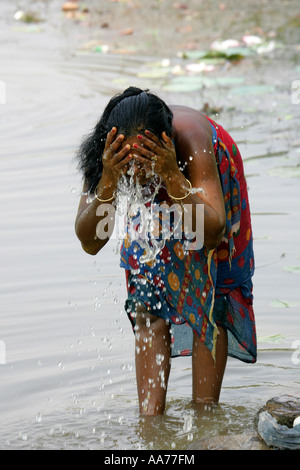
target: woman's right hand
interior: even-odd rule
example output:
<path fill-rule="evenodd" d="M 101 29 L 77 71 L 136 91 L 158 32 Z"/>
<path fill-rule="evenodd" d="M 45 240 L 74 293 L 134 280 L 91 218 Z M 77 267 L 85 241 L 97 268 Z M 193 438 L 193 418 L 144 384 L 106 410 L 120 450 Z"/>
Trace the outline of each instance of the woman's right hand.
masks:
<path fill-rule="evenodd" d="M 125 138 L 123 134 L 117 135 L 117 129 L 114 127 L 108 134 L 106 139 L 105 146 L 102 157 L 103 169 L 100 180 L 96 189 L 98 197 L 88 202 L 89 196 L 89 185 L 85 182 L 83 189 L 83 194 L 80 201 L 75 225 L 76 227 L 76 233 L 85 251 L 90 254 L 95 254 L 105 245 L 109 238 L 109 234 L 103 238 L 98 236 L 97 228 L 99 222 L 107 215 L 100 216 L 97 211 L 99 206 L 99 199 L 103 202 L 112 200 L 120 178 L 127 170 L 128 163 L 132 158 L 132 154 L 128 153 L 131 148 L 129 144 L 121 146 Z M 94 206 L 94 210 L 90 209 Z"/>
<path fill-rule="evenodd" d="M 108 133 L 103 154 L 102 158 L 103 170 L 103 176 L 105 180 L 110 182 L 114 189 L 117 187 L 120 177 L 128 170 L 128 165 L 133 156 L 128 152 L 132 147 L 128 144 L 122 147 L 125 137 L 123 134 L 117 135 L 117 128 L 113 127 L 111 131 Z"/>

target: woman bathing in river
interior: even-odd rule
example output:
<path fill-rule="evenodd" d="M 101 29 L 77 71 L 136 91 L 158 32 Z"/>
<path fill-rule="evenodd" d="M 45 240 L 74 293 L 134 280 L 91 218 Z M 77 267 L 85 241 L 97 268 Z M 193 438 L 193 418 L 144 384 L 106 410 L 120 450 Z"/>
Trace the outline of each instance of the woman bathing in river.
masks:
<path fill-rule="evenodd" d="M 192 354 L 192 399 L 198 403 L 214 403 L 218 402 L 228 355 L 250 363 L 256 362 L 256 338 L 252 299 L 252 280 L 254 265 L 251 223 L 247 190 L 242 161 L 237 145 L 222 127 L 198 111 L 182 106 L 167 106 L 158 96 L 132 86 L 110 100 L 92 134 L 84 140 L 78 152 L 79 166 L 84 176 L 84 184 L 76 221 L 76 233 L 85 251 L 95 256 L 110 238 L 97 236 L 97 225 L 105 216 L 98 215 L 101 204 L 112 204 L 117 196 L 119 183 L 124 178 L 132 178 L 136 185 L 153 189 L 156 204 L 180 205 L 183 210 L 191 208 L 192 227 L 197 238 L 196 208 L 200 203 L 204 208 L 204 242 L 202 247 L 186 249 L 184 231 L 181 240 L 171 235 L 153 260 L 143 261 L 144 248 L 136 239 L 132 240 L 127 233 L 121 248 L 121 266 L 125 269 L 128 292 L 126 310 L 135 334 L 136 350 L 136 372 L 140 413 L 147 415 L 163 414 L 172 357 Z"/>

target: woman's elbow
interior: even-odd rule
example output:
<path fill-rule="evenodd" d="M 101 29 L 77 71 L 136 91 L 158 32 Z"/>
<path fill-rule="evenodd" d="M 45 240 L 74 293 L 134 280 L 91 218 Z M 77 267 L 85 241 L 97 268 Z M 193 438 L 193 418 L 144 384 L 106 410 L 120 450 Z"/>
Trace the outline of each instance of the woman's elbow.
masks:
<path fill-rule="evenodd" d="M 218 229 L 214 230 L 214 232 L 210 234 L 204 242 L 204 244 L 208 250 L 213 250 L 217 248 L 221 242 L 226 229 L 226 225 L 224 221 L 224 224 L 220 224 L 220 228 L 219 226 Z"/>
<path fill-rule="evenodd" d="M 82 248 L 84 251 L 86 253 L 90 255 L 94 256 L 99 252 L 101 248 L 98 246 L 97 246 L 90 244 L 81 243 Z"/>
<path fill-rule="evenodd" d="M 75 226 L 75 233 L 77 237 L 81 244 L 81 246 L 84 252 L 91 255 L 95 255 L 99 252 L 100 248 L 98 243 L 95 243 L 95 240 L 91 242 L 91 241 L 88 240 L 88 242 L 81 232 L 78 226 Z"/>
<path fill-rule="evenodd" d="M 101 249 L 105 246 L 109 239 L 109 237 L 102 239 L 96 237 L 92 240 L 86 240 L 82 239 L 80 240 L 82 248 L 87 254 L 94 256 L 98 254 Z"/>

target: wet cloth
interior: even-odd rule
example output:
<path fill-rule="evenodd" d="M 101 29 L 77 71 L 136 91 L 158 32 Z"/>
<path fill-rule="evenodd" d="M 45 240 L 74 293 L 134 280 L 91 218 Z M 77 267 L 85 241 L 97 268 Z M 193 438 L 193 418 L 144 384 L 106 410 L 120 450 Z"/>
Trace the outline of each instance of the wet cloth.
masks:
<path fill-rule="evenodd" d="M 144 250 L 135 239 L 131 244 L 126 237 L 121 248 L 121 267 L 125 268 L 128 287 L 128 296 L 125 307 L 133 328 L 135 324 L 134 312 L 137 303 L 142 303 L 148 311 L 168 321 L 171 325 L 173 357 L 191 354 L 193 337 L 194 332 L 215 357 L 216 342 L 219 324 L 228 331 L 228 354 L 245 362 L 256 362 L 256 341 L 255 320 L 253 311 L 252 278 L 254 270 L 253 242 L 248 197 L 241 156 L 237 146 L 229 134 L 219 125 L 208 118 L 213 132 L 213 144 L 223 192 L 226 214 L 226 231 L 220 244 L 216 249 L 208 251 L 206 247 L 196 250 L 183 251 L 184 240 L 173 238 L 166 240 L 163 248 L 151 262 L 141 262 Z M 164 194 L 158 194 L 156 198 L 157 203 L 163 200 Z"/>

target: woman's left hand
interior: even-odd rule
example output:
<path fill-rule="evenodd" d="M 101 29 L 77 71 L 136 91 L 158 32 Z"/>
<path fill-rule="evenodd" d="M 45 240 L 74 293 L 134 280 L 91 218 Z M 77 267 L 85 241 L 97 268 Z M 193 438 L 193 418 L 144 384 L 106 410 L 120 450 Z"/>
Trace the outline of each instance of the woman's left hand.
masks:
<path fill-rule="evenodd" d="M 133 150 L 133 156 L 144 168 L 147 174 L 155 174 L 159 176 L 165 184 L 169 178 L 169 177 L 175 173 L 180 171 L 177 162 L 176 155 L 176 151 L 172 141 L 163 131 L 162 135 L 162 141 L 160 141 L 156 135 L 147 130 L 145 132 L 146 136 L 139 134 L 137 137 L 141 143 L 140 145 L 134 144 L 133 147 L 136 151 L 136 154 Z"/>

